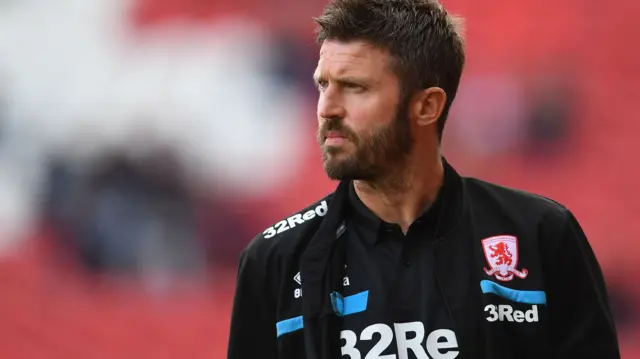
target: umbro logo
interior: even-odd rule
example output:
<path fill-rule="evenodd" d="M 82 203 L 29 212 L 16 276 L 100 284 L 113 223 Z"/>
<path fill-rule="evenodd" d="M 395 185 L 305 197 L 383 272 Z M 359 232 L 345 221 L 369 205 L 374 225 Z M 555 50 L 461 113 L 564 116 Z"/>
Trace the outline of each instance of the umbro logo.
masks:
<path fill-rule="evenodd" d="M 302 289 L 300 288 L 296 288 L 294 291 L 294 298 L 296 299 L 301 298 L 302 294 Z M 295 282 L 299 285 L 301 285 L 301 276 L 299 271 L 293 278 Z"/>
<path fill-rule="evenodd" d="M 294 291 L 294 298 L 297 299 L 301 297 L 302 295 L 302 289 L 297 287 Z M 299 271 L 293 278 L 294 281 L 299 285 L 301 285 L 301 275 Z M 345 287 L 350 286 L 350 281 L 348 276 L 344 276 L 343 281 L 343 286 Z M 344 265 L 345 270 L 347 267 L 347 265 Z"/>

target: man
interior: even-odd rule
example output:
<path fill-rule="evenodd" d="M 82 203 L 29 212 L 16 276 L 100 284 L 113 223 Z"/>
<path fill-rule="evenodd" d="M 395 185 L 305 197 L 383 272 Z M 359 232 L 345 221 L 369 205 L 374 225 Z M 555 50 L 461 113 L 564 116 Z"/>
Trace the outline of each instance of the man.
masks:
<path fill-rule="evenodd" d="M 334 193 L 263 231 L 241 254 L 228 351 L 228 359 L 443 358 L 619 358 L 619 351 L 603 278 L 595 257 L 575 217 L 563 206 L 546 198 L 459 176 L 439 152 L 444 125 L 458 86 L 465 58 L 460 22 L 433 0 L 333 0 L 318 19 L 320 55 L 314 78 L 318 88 L 318 135 L 327 176 L 340 182 Z"/>

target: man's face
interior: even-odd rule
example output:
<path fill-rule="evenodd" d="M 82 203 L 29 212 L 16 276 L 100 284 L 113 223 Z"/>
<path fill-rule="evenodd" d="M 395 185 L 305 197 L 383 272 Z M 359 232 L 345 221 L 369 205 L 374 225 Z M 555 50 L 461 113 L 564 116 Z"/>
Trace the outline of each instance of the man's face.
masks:
<path fill-rule="evenodd" d="M 347 179 L 372 181 L 387 175 L 400 165 L 413 148 L 410 123 L 407 117 L 408 100 L 400 98 L 400 83 L 390 64 L 390 57 L 386 51 L 374 47 L 363 41 L 340 42 L 336 41 L 325 41 L 321 47 L 319 62 L 314 77 L 320 93 L 317 111 L 319 126 L 317 137 L 321 148 L 325 170 L 329 178 L 337 180 Z"/>

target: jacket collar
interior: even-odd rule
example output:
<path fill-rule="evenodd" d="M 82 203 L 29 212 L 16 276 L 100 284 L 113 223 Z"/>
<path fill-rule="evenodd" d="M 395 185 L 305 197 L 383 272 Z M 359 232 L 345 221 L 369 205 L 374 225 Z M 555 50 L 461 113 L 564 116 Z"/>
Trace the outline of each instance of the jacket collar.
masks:
<path fill-rule="evenodd" d="M 324 219 L 310 241 L 300 260 L 300 270 L 302 281 L 301 287 L 303 292 L 302 307 L 306 359 L 329 359 L 341 357 L 340 346 L 340 333 L 342 322 L 341 318 L 334 313 L 331 301 L 331 297 L 334 292 L 341 292 L 342 277 L 344 269 L 346 247 L 344 241 L 340 241 L 337 232 L 344 216 L 347 199 L 349 182 L 343 180 L 337 187 Z"/>
<path fill-rule="evenodd" d="M 351 182 L 349 190 L 349 208 L 348 221 L 349 225 L 355 225 L 367 232 L 363 239 L 372 246 L 388 236 L 386 234 L 390 231 L 400 231 L 399 225 L 385 222 L 369 209 L 361 200 L 357 194 L 353 182 Z M 418 228 L 421 233 L 427 233 L 433 237 L 435 230 L 438 230 L 438 222 L 442 208 L 444 186 L 439 191 L 435 200 L 424 208 L 419 217 L 411 224 L 411 228 Z M 423 239 L 434 239 L 431 237 Z"/>
<path fill-rule="evenodd" d="M 457 204 L 461 203 L 462 193 L 461 179 L 452 167 L 443 158 L 444 175 L 443 184 L 433 204 L 426 208 L 420 216 L 412 226 L 418 226 L 425 229 L 436 238 L 440 238 L 444 236 L 456 226 L 459 215 L 457 208 Z M 375 244 L 381 237 L 379 234 L 388 228 L 395 225 L 384 222 L 371 211 L 360 199 L 356 193 L 352 181 L 349 184 L 349 219 L 371 232 L 366 238 L 371 241 L 371 245 Z"/>
<path fill-rule="evenodd" d="M 345 241 L 339 239 L 339 228 L 344 221 L 346 211 L 349 205 L 349 181 L 341 181 L 335 192 L 324 219 L 315 233 L 305 233 L 301 236 L 312 236 L 306 249 L 300 258 L 300 268 L 302 280 L 302 290 L 304 295 L 302 300 L 306 359 L 327 359 L 340 357 L 340 333 L 342 320 L 335 310 L 334 293 L 341 293 L 346 250 Z M 442 194 L 442 207 L 439 213 L 437 234 L 436 238 L 441 239 L 454 232 L 465 212 L 464 187 L 461 178 L 443 157 L 443 164 L 445 171 L 445 182 Z M 468 313 L 459 309 L 464 307 L 463 299 L 458 296 L 464 294 L 456 288 L 468 286 L 459 284 L 453 285 L 455 279 L 446 284 L 442 289 L 449 308 L 455 322 L 464 321 L 463 315 Z M 443 251 L 446 257 L 454 256 L 460 244 L 452 243 L 446 245 Z M 457 275 L 467 275 L 466 271 Z M 453 273 L 446 276 L 452 277 Z"/>

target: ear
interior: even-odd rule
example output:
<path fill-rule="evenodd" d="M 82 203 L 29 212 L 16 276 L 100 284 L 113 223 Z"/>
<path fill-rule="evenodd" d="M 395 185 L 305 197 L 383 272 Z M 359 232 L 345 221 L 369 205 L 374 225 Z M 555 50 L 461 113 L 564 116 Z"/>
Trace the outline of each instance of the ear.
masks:
<path fill-rule="evenodd" d="M 411 101 L 410 110 L 411 117 L 418 126 L 428 126 L 436 123 L 443 111 L 446 103 L 447 97 L 443 89 L 436 87 L 432 87 L 420 91 L 414 95 Z"/>

